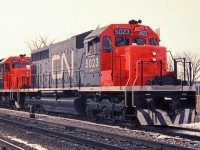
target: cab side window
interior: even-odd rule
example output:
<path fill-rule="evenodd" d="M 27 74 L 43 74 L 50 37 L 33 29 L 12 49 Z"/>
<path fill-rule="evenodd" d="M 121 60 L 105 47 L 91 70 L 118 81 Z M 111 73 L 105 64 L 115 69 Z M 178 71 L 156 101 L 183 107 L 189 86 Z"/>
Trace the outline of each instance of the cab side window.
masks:
<path fill-rule="evenodd" d="M 3 65 L 4 64 L 0 65 L 0 73 L 1 75 L 4 71 L 3 70 Z"/>
<path fill-rule="evenodd" d="M 93 42 L 94 41 L 90 41 L 89 43 L 88 41 L 88 49 L 87 54 L 89 55 L 93 55 L 95 50 L 95 46 Z"/>
<path fill-rule="evenodd" d="M 5 66 L 5 70 L 6 72 L 10 72 L 10 64 L 6 63 Z"/>
<path fill-rule="evenodd" d="M 106 52 L 111 52 L 112 47 L 111 44 L 111 37 L 109 36 L 104 36 L 103 39 L 103 44 L 102 48 L 103 46 L 103 51 Z"/>
<path fill-rule="evenodd" d="M 99 50 L 99 44 L 100 42 L 99 37 L 97 37 L 92 40 L 88 42 L 87 55 L 93 55 L 97 53 L 97 50 Z"/>

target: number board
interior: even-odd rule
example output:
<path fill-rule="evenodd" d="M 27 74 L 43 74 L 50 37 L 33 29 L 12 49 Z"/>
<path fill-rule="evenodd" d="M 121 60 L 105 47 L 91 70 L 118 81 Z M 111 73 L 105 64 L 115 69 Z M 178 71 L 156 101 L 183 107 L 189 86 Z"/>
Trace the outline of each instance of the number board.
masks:
<path fill-rule="evenodd" d="M 114 35 L 130 35 L 131 33 L 131 29 L 127 28 L 117 28 L 115 29 L 114 30 Z"/>
<path fill-rule="evenodd" d="M 140 30 L 138 34 L 138 36 L 148 36 L 148 32 L 145 30 Z"/>
<path fill-rule="evenodd" d="M 31 62 L 31 60 L 29 59 L 25 59 L 25 62 Z"/>
<path fill-rule="evenodd" d="M 96 56 L 96 58 L 92 58 L 86 59 L 86 68 L 95 68 L 99 66 L 99 60 Z"/>
<path fill-rule="evenodd" d="M 17 63 L 21 61 L 18 59 L 12 59 L 11 61 L 15 63 Z"/>

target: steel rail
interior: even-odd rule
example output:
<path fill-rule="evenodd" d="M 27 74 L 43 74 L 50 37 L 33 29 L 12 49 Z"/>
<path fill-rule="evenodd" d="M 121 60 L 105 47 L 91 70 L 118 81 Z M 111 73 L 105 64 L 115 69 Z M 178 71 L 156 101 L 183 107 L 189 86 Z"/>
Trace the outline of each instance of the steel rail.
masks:
<path fill-rule="evenodd" d="M 11 150 L 26 150 L 13 144 L 2 139 L 0 139 L 0 149 Z"/>
<path fill-rule="evenodd" d="M 170 129 L 174 129 L 187 131 L 200 132 L 200 129 L 190 128 L 186 127 L 174 126 L 168 126 L 165 128 Z"/>
<path fill-rule="evenodd" d="M 65 140 L 70 140 L 74 141 L 78 143 L 82 143 L 84 145 L 95 147 L 99 149 L 99 148 L 108 149 L 122 150 L 126 150 L 125 148 L 109 144 L 103 143 L 100 141 L 96 141 L 88 139 L 83 138 L 81 137 L 75 136 L 68 134 L 64 134 L 60 132 L 56 132 L 51 130 L 45 129 L 31 125 L 27 125 L 22 123 L 0 118 L 0 121 L 10 125 L 13 126 L 29 130 L 33 131 L 37 133 L 42 133 L 51 136 L 61 138 Z"/>
<path fill-rule="evenodd" d="M 170 126 L 166 126 L 168 127 L 154 127 L 154 129 L 158 129 L 162 131 L 159 132 L 162 133 L 166 134 L 170 136 L 179 136 L 180 138 L 184 138 L 197 141 L 200 141 L 200 130 L 198 129 L 185 128 Z M 199 136 L 197 135 L 198 133 L 199 135 Z M 150 130 L 149 128 L 148 130 Z"/>
<path fill-rule="evenodd" d="M 195 150 L 195 148 L 186 147 L 175 145 L 170 144 L 161 142 L 144 139 L 139 138 L 135 138 L 126 136 L 122 136 L 115 134 L 110 133 L 91 130 L 83 128 L 69 126 L 52 123 L 39 120 L 27 119 L 29 118 L 24 118 L 24 120 L 29 120 L 33 122 L 44 123 L 48 125 L 55 126 L 63 128 L 67 130 L 76 130 L 80 132 L 81 131 L 88 133 L 99 135 L 107 137 L 111 137 L 111 138 L 115 137 L 118 139 L 120 139 L 125 141 L 129 141 L 135 144 L 143 145 L 157 149 L 164 149 L 177 150 L 177 149 L 184 150 Z M 31 130 L 35 132 L 38 132 L 46 134 L 52 136 L 61 138 L 66 140 L 67 139 L 68 139 L 88 145 L 95 147 L 107 149 L 111 149 L 122 150 L 127 149 L 125 148 L 113 145 L 103 143 L 87 139 L 82 138 L 75 136 L 61 133 L 46 129 L 41 128 L 31 125 L 26 125 L 22 123 L 8 120 L 9 119 L 4 119 L 0 118 L 1 121 L 6 123 L 12 125 Z M 20 119 L 23 117 L 19 117 Z"/>

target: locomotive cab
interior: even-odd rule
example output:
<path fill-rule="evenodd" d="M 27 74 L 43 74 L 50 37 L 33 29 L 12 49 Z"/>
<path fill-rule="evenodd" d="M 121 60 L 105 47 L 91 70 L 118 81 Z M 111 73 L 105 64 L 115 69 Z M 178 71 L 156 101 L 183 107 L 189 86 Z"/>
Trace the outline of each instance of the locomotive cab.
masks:
<path fill-rule="evenodd" d="M 2 59 L 0 63 L 0 88 L 3 89 L 16 89 L 24 87 L 30 87 L 31 83 L 30 80 L 30 76 L 31 72 L 30 69 L 31 61 L 30 57 L 20 56 L 12 56 L 14 57 L 5 58 L 7 59 Z"/>

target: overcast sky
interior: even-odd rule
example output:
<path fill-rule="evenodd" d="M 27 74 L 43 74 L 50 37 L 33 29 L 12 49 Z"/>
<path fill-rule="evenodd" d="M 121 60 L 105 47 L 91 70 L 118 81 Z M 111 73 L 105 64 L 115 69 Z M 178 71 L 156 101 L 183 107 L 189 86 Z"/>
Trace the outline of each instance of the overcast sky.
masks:
<path fill-rule="evenodd" d="M 141 19 L 145 25 L 149 26 L 154 30 L 161 28 L 161 45 L 167 47 L 174 54 L 179 51 L 182 52 L 188 51 L 200 54 L 200 0 L 124 0 L 0 0 L 0 58 L 16 55 L 29 52 L 26 42 L 35 38 L 35 35 L 45 35 L 49 37 L 49 39 L 56 39 L 57 42 L 67 39 L 74 35 L 90 30 L 94 29 L 99 25 L 100 27 L 115 23 L 127 23 L 131 19 Z"/>

